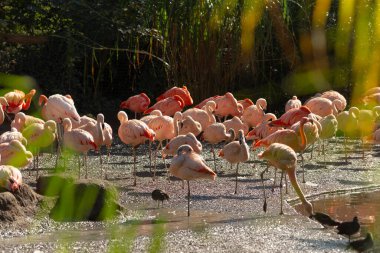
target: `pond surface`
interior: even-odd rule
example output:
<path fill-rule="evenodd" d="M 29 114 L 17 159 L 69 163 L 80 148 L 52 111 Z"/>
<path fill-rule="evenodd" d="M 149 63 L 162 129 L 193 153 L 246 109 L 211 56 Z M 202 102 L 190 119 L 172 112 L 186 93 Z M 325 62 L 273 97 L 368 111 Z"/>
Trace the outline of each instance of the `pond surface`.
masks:
<path fill-rule="evenodd" d="M 352 221 L 353 217 L 357 216 L 361 225 L 360 237 L 365 237 L 367 231 L 372 233 L 375 241 L 376 253 L 380 248 L 380 190 L 376 191 L 370 192 L 353 193 L 344 195 L 337 195 L 333 196 L 329 195 L 323 198 L 313 201 L 314 211 L 323 212 L 330 215 L 334 219 L 341 221 Z M 305 214 L 302 204 L 294 207 L 299 212 Z"/>

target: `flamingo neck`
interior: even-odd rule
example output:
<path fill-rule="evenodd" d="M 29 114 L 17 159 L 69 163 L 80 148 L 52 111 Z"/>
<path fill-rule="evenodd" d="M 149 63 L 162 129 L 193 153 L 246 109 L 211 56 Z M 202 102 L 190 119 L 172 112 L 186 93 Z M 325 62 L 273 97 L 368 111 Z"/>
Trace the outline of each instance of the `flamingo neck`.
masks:
<path fill-rule="evenodd" d="M 300 136 L 301 138 L 300 149 L 303 150 L 306 148 L 307 141 L 306 136 L 304 130 L 304 126 L 305 122 L 301 122 L 300 125 Z"/>
<path fill-rule="evenodd" d="M 309 203 L 306 199 L 298 183 L 296 176 L 296 170 L 294 167 L 286 170 L 287 173 L 290 181 L 296 193 L 300 199 L 301 201 L 304 206 L 308 205 Z"/>

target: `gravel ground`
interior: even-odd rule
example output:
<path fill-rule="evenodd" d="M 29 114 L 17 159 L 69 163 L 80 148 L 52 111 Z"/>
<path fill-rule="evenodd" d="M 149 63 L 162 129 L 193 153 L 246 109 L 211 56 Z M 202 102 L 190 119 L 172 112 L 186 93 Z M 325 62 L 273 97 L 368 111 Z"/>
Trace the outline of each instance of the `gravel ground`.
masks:
<path fill-rule="evenodd" d="M 149 160 L 147 146 L 140 146 L 137 151 L 138 156 L 137 173 L 137 187 L 132 186 L 133 180 L 131 173 L 133 166 L 132 150 L 117 140 L 112 149 L 108 164 L 103 165 L 107 172 L 107 179 L 119 187 L 120 201 L 127 209 L 118 219 L 110 222 L 85 222 L 59 223 L 49 219 L 47 213 L 41 212 L 34 218 L 13 224 L 0 224 L 0 251 L 22 252 L 67 250 L 71 252 L 104 252 L 108 250 L 140 252 L 159 250 L 168 252 L 345 252 L 348 239 L 338 235 L 331 229 L 325 229 L 317 223 L 298 213 L 288 204 L 297 204 L 297 196 L 289 186 L 289 194 L 283 197 L 289 201 L 284 203 L 284 215 L 278 215 L 280 210 L 280 196 L 278 186 L 273 193 L 269 189 L 273 183 L 274 169 L 265 174 L 268 200 L 268 210 L 265 214 L 262 209 L 263 201 L 260 173 L 266 166 L 251 152 L 251 160 L 239 166 L 238 194 L 234 195 L 235 179 L 235 169 L 231 170 L 229 165 L 218 158 L 217 165 L 218 176 L 215 181 L 199 180 L 191 183 L 191 217 L 187 218 L 187 188 L 183 189 L 181 181 L 173 179 L 167 180 L 166 173 L 161 157 L 158 158 L 157 177 L 153 182 L 149 168 Z M 301 187 L 309 199 L 318 198 L 318 194 L 354 189 L 371 189 L 380 186 L 380 178 L 376 175 L 380 151 L 377 147 L 366 150 L 364 161 L 358 141 L 349 141 L 349 162 L 345 164 L 342 139 L 338 139 L 337 144 L 333 139 L 327 147 L 326 162 L 315 150 L 313 159 L 310 159 L 310 152 L 304 153 L 307 183 L 301 184 L 303 174 L 297 173 Z M 88 161 L 89 178 L 102 178 L 98 155 L 90 154 Z M 156 203 L 151 200 L 150 194 L 157 187 L 169 193 L 170 200 L 158 209 Z M 41 173 L 49 173 L 55 162 L 55 157 L 45 153 L 40 159 Z M 78 174 L 76 159 L 72 158 L 67 162 L 68 172 Z M 209 146 L 205 144 L 203 154 L 212 169 L 213 163 Z M 24 178 L 31 186 L 35 186 L 35 170 L 31 176 L 25 171 Z M 165 163 L 170 164 L 170 158 Z"/>

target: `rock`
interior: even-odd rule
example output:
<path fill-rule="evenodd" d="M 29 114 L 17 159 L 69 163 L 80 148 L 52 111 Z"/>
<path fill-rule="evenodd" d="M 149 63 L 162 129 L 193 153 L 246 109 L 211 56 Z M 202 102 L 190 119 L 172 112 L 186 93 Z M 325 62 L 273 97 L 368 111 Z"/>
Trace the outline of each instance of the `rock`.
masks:
<path fill-rule="evenodd" d="M 122 208 L 118 202 L 118 193 L 115 187 L 111 184 L 105 181 L 97 180 L 80 180 L 77 182 L 68 182 L 62 185 L 59 196 L 55 205 L 49 214 L 51 218 L 57 221 L 83 221 L 87 220 L 94 221 L 110 219 L 114 218 L 118 214 L 118 210 Z"/>
<path fill-rule="evenodd" d="M 51 174 L 53 175 L 48 175 L 40 176 L 37 180 L 36 189 L 37 193 L 38 193 L 45 196 L 59 196 L 62 189 L 64 185 L 71 184 L 75 181 L 74 177 L 68 175 L 62 174 Z"/>

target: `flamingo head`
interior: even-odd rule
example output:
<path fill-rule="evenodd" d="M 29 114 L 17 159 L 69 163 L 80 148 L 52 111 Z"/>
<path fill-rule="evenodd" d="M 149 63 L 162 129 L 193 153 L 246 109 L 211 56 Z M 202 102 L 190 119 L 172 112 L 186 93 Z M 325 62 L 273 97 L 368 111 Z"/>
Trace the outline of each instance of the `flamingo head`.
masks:
<path fill-rule="evenodd" d="M 128 109 L 129 107 L 129 103 L 126 99 L 126 101 L 122 101 L 120 105 L 120 109 Z"/>
<path fill-rule="evenodd" d="M 190 153 L 194 151 L 192 147 L 190 145 L 186 144 L 182 145 L 177 149 L 177 155 L 180 155 Z"/>
<path fill-rule="evenodd" d="M 148 104 L 150 104 L 150 98 L 148 97 L 146 93 L 139 93 L 141 94 L 138 94 L 146 99 Z"/>
<path fill-rule="evenodd" d="M 12 176 L 10 178 L 9 176 L 7 187 L 6 187 L 9 191 L 14 192 L 18 191 L 20 187 L 20 186 Z"/>
<path fill-rule="evenodd" d="M 126 113 L 123 111 L 119 111 L 117 115 L 118 118 L 121 124 L 122 123 L 128 121 L 128 117 Z"/>

